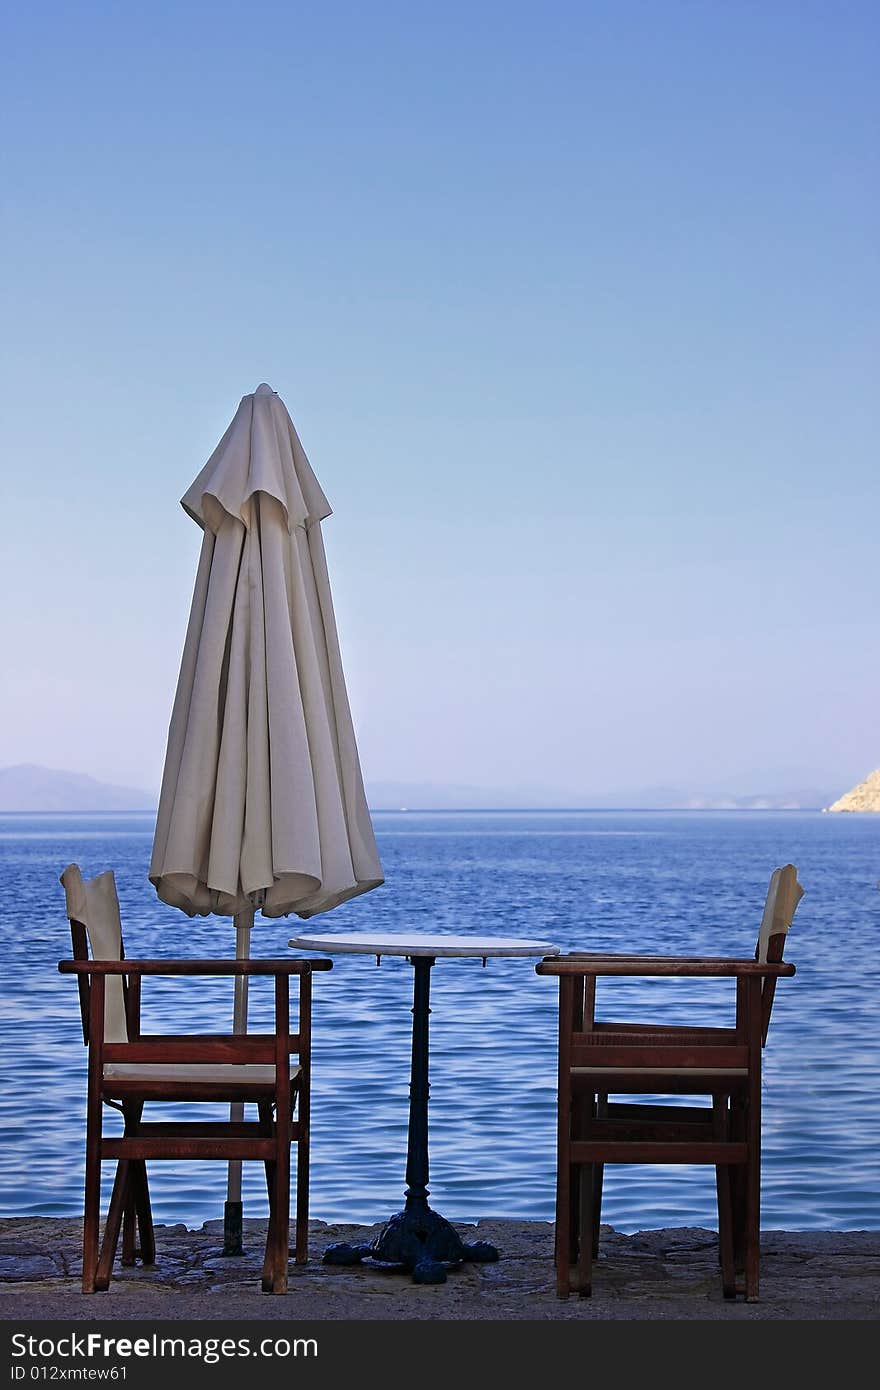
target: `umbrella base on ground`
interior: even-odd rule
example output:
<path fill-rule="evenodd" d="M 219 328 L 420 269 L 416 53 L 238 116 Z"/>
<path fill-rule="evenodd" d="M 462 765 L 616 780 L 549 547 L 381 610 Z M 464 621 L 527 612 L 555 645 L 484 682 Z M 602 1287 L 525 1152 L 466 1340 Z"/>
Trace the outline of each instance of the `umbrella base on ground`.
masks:
<path fill-rule="evenodd" d="M 323 1257 L 323 1263 L 334 1265 L 354 1265 L 367 1260 L 372 1267 L 381 1267 L 389 1272 L 410 1272 L 415 1283 L 445 1283 L 448 1270 L 457 1268 L 464 1262 L 491 1262 L 499 1260 L 498 1249 L 486 1242 L 463 1243 L 448 1221 L 430 1208 L 426 1201 L 408 1202 L 405 1209 L 390 1218 L 372 1243 L 357 1246 L 341 1243 L 329 1246 Z"/>

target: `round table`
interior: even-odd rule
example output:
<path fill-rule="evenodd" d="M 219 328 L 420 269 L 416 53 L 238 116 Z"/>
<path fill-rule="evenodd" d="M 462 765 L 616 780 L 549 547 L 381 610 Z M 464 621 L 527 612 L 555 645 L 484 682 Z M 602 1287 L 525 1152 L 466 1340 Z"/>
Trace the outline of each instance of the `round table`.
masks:
<path fill-rule="evenodd" d="M 330 1264 L 357 1264 L 365 1259 L 411 1272 L 416 1283 L 444 1283 L 447 1270 L 467 1261 L 496 1261 L 499 1251 L 485 1242 L 463 1243 L 451 1224 L 428 1206 L 428 1140 L 430 971 L 438 958 L 469 957 L 487 960 L 500 957 L 544 957 L 558 954 L 558 946 L 519 938 L 383 933 L 301 935 L 290 940 L 290 947 L 329 954 L 346 953 L 374 955 L 379 963 L 383 955 L 405 956 L 414 968 L 413 1030 L 406 1172 L 405 1209 L 389 1218 L 376 1238 L 368 1245 L 337 1244 L 328 1248 L 323 1261 Z"/>

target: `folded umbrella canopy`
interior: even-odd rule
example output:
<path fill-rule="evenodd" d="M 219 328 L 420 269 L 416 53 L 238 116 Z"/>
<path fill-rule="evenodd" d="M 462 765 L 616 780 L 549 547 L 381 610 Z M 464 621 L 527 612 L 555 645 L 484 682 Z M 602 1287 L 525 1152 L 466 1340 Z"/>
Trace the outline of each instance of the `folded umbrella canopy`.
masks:
<path fill-rule="evenodd" d="M 265 384 L 243 399 L 218 447 L 181 501 L 204 534 L 169 735 L 149 876 L 160 899 L 190 915 L 232 915 L 237 929 L 237 954 L 247 956 L 253 915 L 312 917 L 384 882 L 366 800 L 342 667 L 320 524 L 332 512 L 309 464 L 287 410 L 277 394 Z M 240 1165 L 231 1170 L 227 1222 L 227 1247 L 236 1242 L 228 1227 L 240 1213 Z M 236 980 L 235 1031 L 246 1029 L 246 992 Z"/>

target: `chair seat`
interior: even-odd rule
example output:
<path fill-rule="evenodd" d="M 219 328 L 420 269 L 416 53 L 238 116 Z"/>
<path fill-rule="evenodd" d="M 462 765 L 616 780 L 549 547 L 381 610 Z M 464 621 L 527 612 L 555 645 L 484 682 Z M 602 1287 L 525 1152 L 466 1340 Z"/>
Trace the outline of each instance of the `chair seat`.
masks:
<path fill-rule="evenodd" d="M 273 1087 L 275 1082 L 275 1067 L 271 1064 L 182 1064 L 126 1063 L 106 1063 L 103 1069 L 104 1081 L 147 1082 L 159 1082 L 163 1081 L 258 1085 Z M 297 1064 L 291 1064 L 290 1071 L 291 1079 L 298 1075 L 301 1069 Z"/>

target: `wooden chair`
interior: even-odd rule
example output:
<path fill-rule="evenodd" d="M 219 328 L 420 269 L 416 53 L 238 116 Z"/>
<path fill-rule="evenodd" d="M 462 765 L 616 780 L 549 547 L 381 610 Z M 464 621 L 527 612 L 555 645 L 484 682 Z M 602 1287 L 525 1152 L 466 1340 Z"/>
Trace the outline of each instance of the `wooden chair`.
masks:
<path fill-rule="evenodd" d="M 124 956 L 118 899 L 111 870 L 85 881 L 77 865 L 70 865 L 61 877 L 66 896 L 75 959 L 59 961 L 59 971 L 77 975 L 88 1064 L 86 1156 L 82 1287 L 84 1294 L 108 1289 L 120 1233 L 123 1229 L 122 1264 L 154 1262 L 155 1248 L 146 1169 L 147 1159 L 255 1159 L 265 1163 L 270 1209 L 262 1283 L 265 1292 L 285 1293 L 288 1274 L 290 1147 L 297 1145 L 297 1193 L 294 1255 L 298 1264 L 307 1259 L 311 972 L 333 968 L 331 960 L 127 960 Z M 140 1026 L 141 980 L 146 976 L 271 975 L 274 978 L 275 1030 L 273 1034 L 216 1034 L 144 1035 Z M 250 1102 L 257 1104 L 257 1121 L 143 1122 L 144 1106 L 151 1101 Z M 116 1159 L 117 1165 L 103 1238 L 99 1248 L 101 1162 Z M 117 1109 L 125 1119 L 122 1138 L 103 1134 L 104 1105 Z M 291 975 L 299 979 L 298 1032 L 289 1032 L 289 989 Z"/>
<path fill-rule="evenodd" d="M 722 1291 L 728 1299 L 744 1292 L 747 1302 L 758 1301 L 759 1284 L 761 1065 L 777 978 L 794 975 L 795 967 L 782 961 L 786 934 L 803 891 L 792 864 L 772 874 L 754 959 L 699 958 L 575 953 L 546 959 L 536 966 L 537 974 L 560 977 L 556 1239 L 557 1294 L 566 1298 L 570 1292 L 572 1259 L 576 1259 L 578 1292 L 589 1296 L 592 1286 L 592 1261 L 597 1252 L 604 1164 L 712 1164 L 716 1170 Z M 596 983 L 599 977 L 709 978 L 730 977 L 735 980 L 735 1023 L 729 1027 L 701 1027 L 595 1020 Z M 710 1104 L 644 1103 L 608 1100 L 618 1094 L 642 1097 L 707 1096 Z"/>

